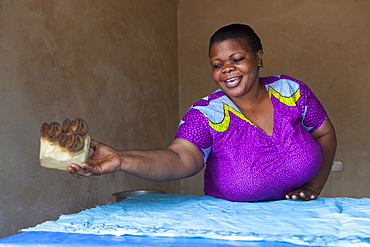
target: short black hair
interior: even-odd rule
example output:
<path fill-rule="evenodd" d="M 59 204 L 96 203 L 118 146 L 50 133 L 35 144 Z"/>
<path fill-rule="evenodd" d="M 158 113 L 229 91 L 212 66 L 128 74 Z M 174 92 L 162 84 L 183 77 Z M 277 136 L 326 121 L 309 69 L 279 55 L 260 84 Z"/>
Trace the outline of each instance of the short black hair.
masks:
<path fill-rule="evenodd" d="M 260 39 L 256 33 L 254 31 L 249 25 L 241 24 L 236 24 L 231 24 L 223 27 L 219 29 L 214 33 L 210 39 L 209 47 L 209 49 L 213 43 L 224 41 L 228 39 L 243 38 L 245 39 L 254 52 L 259 52 L 257 51 L 262 50 L 262 44 Z"/>

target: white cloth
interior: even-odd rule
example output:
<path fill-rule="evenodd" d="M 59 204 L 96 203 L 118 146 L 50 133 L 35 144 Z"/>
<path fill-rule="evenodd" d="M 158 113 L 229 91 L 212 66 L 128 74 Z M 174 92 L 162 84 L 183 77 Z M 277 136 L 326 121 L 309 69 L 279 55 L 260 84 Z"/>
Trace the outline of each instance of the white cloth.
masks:
<path fill-rule="evenodd" d="M 316 200 L 306 202 L 302 201 L 287 200 L 263 202 L 245 203 L 233 202 L 208 196 L 157 194 L 134 196 L 115 204 L 110 204 L 89 209 L 76 214 L 63 215 L 56 221 L 48 221 L 34 227 L 22 230 L 23 231 L 44 231 L 74 233 L 124 235 L 124 234 L 154 236 L 185 237 L 198 237 L 234 240 L 250 240 L 283 241 L 298 244 L 317 246 L 370 246 L 370 199 L 336 198 L 320 198 Z"/>

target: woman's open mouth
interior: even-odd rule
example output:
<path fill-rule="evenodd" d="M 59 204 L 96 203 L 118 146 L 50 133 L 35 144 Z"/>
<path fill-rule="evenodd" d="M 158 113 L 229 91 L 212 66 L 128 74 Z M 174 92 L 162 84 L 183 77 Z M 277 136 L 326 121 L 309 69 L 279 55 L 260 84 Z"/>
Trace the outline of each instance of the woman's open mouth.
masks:
<path fill-rule="evenodd" d="M 237 76 L 239 77 L 233 77 L 228 79 L 223 82 L 225 82 L 227 87 L 233 87 L 237 86 L 240 82 L 242 78 L 242 76 Z"/>

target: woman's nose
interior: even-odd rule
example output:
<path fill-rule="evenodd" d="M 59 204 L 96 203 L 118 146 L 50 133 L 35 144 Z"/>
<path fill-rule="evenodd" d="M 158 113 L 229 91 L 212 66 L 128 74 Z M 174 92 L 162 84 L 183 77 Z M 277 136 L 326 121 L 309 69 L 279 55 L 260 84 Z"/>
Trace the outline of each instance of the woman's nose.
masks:
<path fill-rule="evenodd" d="M 225 65 L 222 71 L 224 73 L 230 73 L 230 72 L 235 70 L 235 67 L 232 65 Z"/>

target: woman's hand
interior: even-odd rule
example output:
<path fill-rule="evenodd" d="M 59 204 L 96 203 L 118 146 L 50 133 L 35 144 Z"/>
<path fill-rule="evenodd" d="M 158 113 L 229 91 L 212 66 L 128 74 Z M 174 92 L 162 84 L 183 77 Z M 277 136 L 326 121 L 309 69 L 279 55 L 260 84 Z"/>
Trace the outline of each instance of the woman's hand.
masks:
<path fill-rule="evenodd" d="M 72 164 L 67 168 L 71 175 L 78 178 L 90 176 L 96 176 L 114 172 L 119 171 L 121 166 L 121 159 L 117 150 L 104 144 L 94 140 L 91 140 L 90 147 L 95 151 L 88 159 L 86 163 L 82 163 L 83 168 L 76 164 Z"/>
<path fill-rule="evenodd" d="M 314 188 L 307 186 L 303 186 L 299 188 L 292 191 L 285 195 L 285 197 L 286 199 L 301 200 L 305 201 L 314 200 L 318 198 L 319 194 Z"/>

